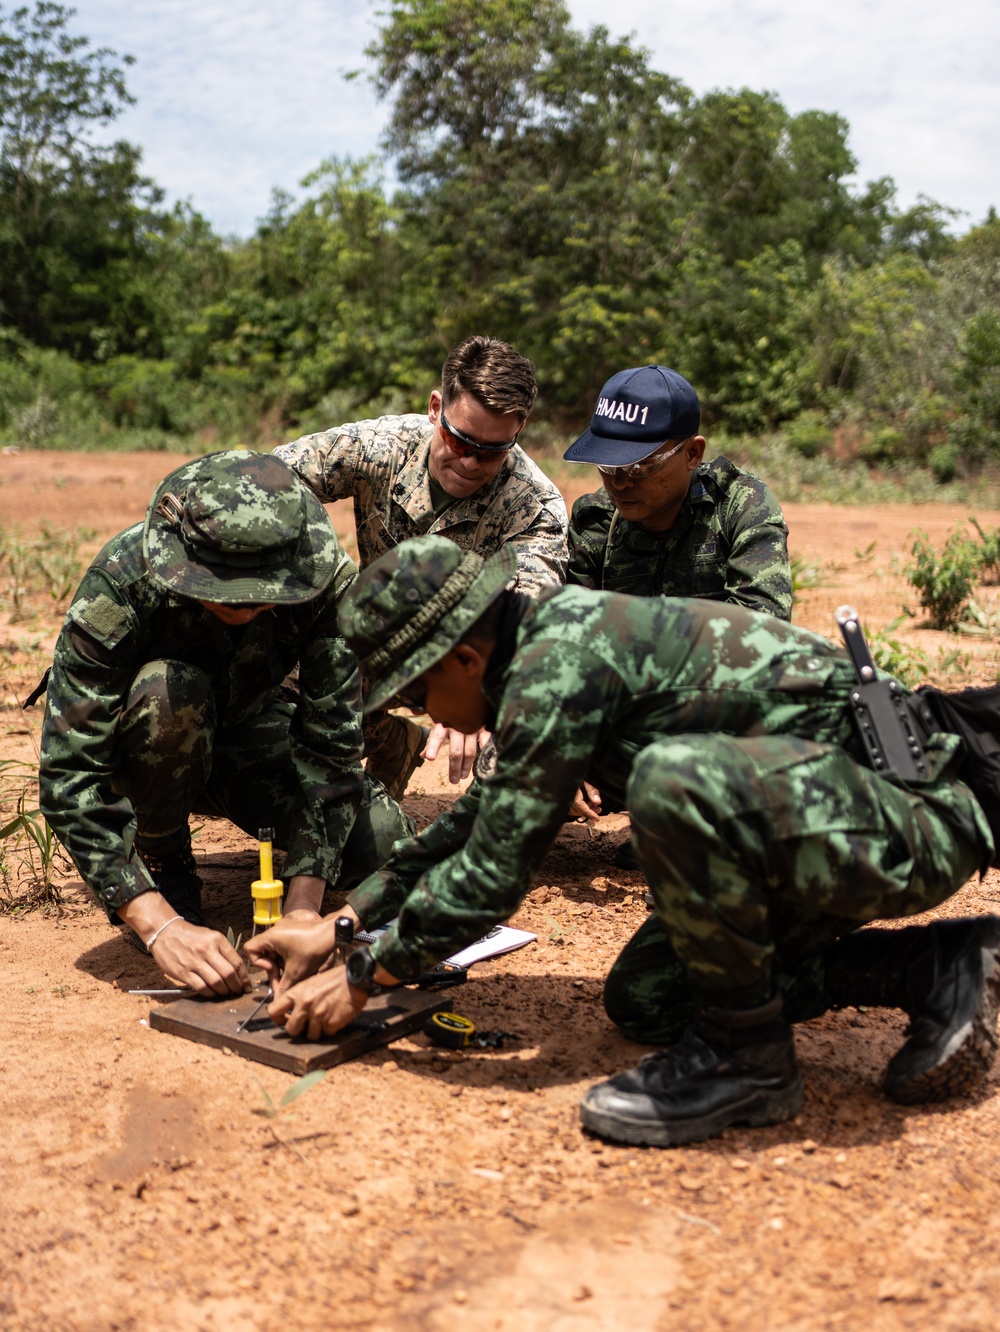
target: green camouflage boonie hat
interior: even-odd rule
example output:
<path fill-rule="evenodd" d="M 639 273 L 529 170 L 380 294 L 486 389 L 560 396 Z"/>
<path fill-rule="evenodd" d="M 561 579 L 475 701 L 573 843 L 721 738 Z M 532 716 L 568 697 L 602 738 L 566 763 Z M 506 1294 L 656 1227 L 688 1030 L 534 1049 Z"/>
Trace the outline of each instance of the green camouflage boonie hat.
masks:
<path fill-rule="evenodd" d="M 293 604 L 311 600 L 326 587 L 334 571 L 339 546 L 324 507 L 279 458 L 241 449 L 210 454 L 176 469 L 159 484 L 148 509 L 143 532 L 143 553 L 152 576 L 170 591 L 193 599 L 233 606 L 264 603 Z"/>
<path fill-rule="evenodd" d="M 386 706 L 398 691 L 441 660 L 514 579 L 517 571 L 516 553 L 508 547 L 486 560 L 476 552 L 464 552 L 446 537 L 431 535 L 407 539 L 362 571 L 346 594 L 340 608 L 340 628 L 345 641 L 358 658 L 367 689 L 365 712 Z"/>

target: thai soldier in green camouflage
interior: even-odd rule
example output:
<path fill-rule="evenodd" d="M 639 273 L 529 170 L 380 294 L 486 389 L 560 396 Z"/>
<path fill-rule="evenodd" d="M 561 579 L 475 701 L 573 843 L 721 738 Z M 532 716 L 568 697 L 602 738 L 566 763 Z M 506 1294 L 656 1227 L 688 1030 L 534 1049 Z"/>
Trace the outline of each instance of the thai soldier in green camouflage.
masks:
<path fill-rule="evenodd" d="M 475 550 L 486 557 L 506 547 L 516 552 L 519 589 L 532 594 L 564 581 L 567 558 L 567 512 L 561 494 L 517 444 L 537 393 L 533 364 L 505 342 L 476 335 L 453 349 L 443 365 L 441 390 L 431 392 L 427 414 L 389 416 L 337 426 L 279 447 L 275 452 L 325 502 L 351 497 L 354 502 L 359 558 L 362 569 L 406 538 L 429 533 L 445 535 L 463 550 Z M 383 711 L 365 718 L 365 743 L 369 769 L 397 799 L 401 797 L 427 735 L 412 721 Z M 448 736 L 451 781 L 467 776 L 476 752 L 475 738 Z M 425 756 L 433 759 L 446 738 L 440 727 L 430 737 Z"/>
<path fill-rule="evenodd" d="M 109 916 L 134 930 L 166 973 L 202 992 L 242 989 L 246 978 L 239 957 L 221 934 L 201 927 L 200 889 L 187 824 L 191 812 L 228 818 L 252 835 L 269 825 L 286 851 L 287 911 L 315 916 L 326 881 L 356 881 L 384 861 L 394 839 L 413 831 L 413 824 L 362 771 L 358 665 L 339 634 L 338 607 L 357 570 L 339 545 L 322 505 L 279 460 L 236 449 L 188 463 L 164 478 L 153 497 L 145 520 L 112 539 L 92 563 L 70 605 L 51 666 L 41 752 L 40 799 L 43 812 Z M 298 688 L 282 684 L 299 661 Z"/>
<path fill-rule="evenodd" d="M 510 916 L 528 890 L 584 777 L 617 795 L 632 814 L 639 852 L 666 935 L 684 967 L 695 1018 L 677 1044 L 588 1093 L 580 1111 L 587 1127 L 612 1138 L 663 1145 L 712 1136 L 734 1122 L 775 1123 L 796 1113 L 803 1099 L 790 1028 L 797 993 L 784 1016 L 776 971 L 794 971 L 802 958 L 801 922 L 810 922 L 806 947 L 826 943 L 836 984 L 852 974 L 836 951 L 868 934 L 839 936 L 879 917 L 904 917 L 939 904 L 995 855 L 989 826 L 971 791 L 952 774 L 959 739 L 938 733 L 927 746 L 928 780 L 909 787 L 860 765 L 847 703 L 855 678 L 845 654 L 814 634 L 740 607 L 666 598 L 642 599 L 567 587 L 532 601 L 504 590 L 515 569 L 506 551 L 486 561 L 430 536 L 405 543 L 361 574 L 344 601 L 342 627 L 371 681 L 370 707 L 396 694 L 458 729 L 496 728 L 497 767 L 421 835 L 398 844 L 386 866 L 355 889 L 349 902 L 366 927 L 397 920 L 350 969 L 299 979 L 332 949 L 332 922 L 272 929 L 253 951 L 285 976 L 271 1013 L 294 1031 L 336 1031 L 364 1002 L 369 985 L 405 982 Z M 906 957 L 889 950 L 898 981 L 890 1000 L 911 1011 L 912 1034 L 887 1071 L 886 1089 L 900 1100 L 927 1099 L 976 1084 L 992 1058 L 1000 990 L 1000 919 L 989 917 L 943 932 L 934 926 L 906 932 Z M 826 993 L 825 1003 L 865 1000 Z"/>
<path fill-rule="evenodd" d="M 567 583 L 645 597 L 662 595 L 704 598 L 741 605 L 789 620 L 792 604 L 786 525 L 778 502 L 767 486 L 723 457 L 704 464 L 705 440 L 700 430 L 700 404 L 691 384 L 674 370 L 656 365 L 619 371 L 603 387 L 589 429 L 566 450 L 565 459 L 596 464 L 605 488 L 576 500 L 570 523 L 570 560 Z M 606 795 L 588 784 L 572 807 L 571 814 L 592 820 L 615 808 Z M 613 859 L 621 868 L 638 868 L 633 845 L 625 841 Z"/>
<path fill-rule="evenodd" d="M 768 487 L 721 456 L 704 464 L 705 440 L 700 434 L 700 406 L 692 386 L 674 370 L 651 365 L 618 373 L 603 387 L 590 427 L 565 453 L 566 460 L 596 463 L 605 489 L 582 497 L 574 505 L 570 526 L 570 560 L 567 583 L 641 596 L 685 596 L 728 602 L 789 620 L 792 602 L 786 525 L 778 502 Z"/>

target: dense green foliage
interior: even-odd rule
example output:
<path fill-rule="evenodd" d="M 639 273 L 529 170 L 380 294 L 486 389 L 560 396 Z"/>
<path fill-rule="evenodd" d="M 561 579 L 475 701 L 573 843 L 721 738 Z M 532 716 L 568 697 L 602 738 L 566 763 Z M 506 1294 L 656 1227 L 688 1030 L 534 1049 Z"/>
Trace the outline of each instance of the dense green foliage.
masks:
<path fill-rule="evenodd" d="M 390 110 L 384 153 L 400 185 L 387 193 L 379 161 L 329 161 L 305 181 L 300 200 L 278 193 L 253 237 L 225 241 L 189 209 L 166 210 L 133 145 L 96 141 L 128 101 L 124 60 L 71 34 L 73 12 L 43 0 L 32 9 L 0 10 L 0 435 L 34 446 L 118 441 L 151 447 L 261 439 L 424 401 L 449 346 L 472 331 L 508 337 L 540 367 L 539 417 L 558 433 L 584 425 L 603 379 L 619 367 L 654 360 L 674 365 L 698 386 L 709 427 L 737 434 L 784 433 L 786 449 L 806 463 L 837 458 L 902 468 L 924 465 L 940 483 L 997 458 L 1000 447 L 1000 223 L 995 216 L 954 240 L 952 211 L 929 200 L 900 211 L 888 178 L 856 189 L 846 121 L 823 110 L 791 115 L 772 94 L 745 89 L 695 96 L 678 79 L 652 69 L 647 52 L 603 28 L 576 32 L 562 0 L 390 0 L 369 53 L 374 84 Z"/>

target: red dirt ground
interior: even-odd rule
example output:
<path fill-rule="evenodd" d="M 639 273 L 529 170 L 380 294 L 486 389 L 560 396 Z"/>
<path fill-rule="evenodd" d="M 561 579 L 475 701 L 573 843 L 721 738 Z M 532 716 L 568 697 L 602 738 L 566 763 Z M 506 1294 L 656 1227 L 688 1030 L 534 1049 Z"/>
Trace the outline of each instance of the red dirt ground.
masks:
<path fill-rule="evenodd" d="M 797 1036 L 808 1094 L 795 1122 L 676 1151 L 615 1150 L 581 1136 L 575 1106 L 588 1084 L 634 1063 L 643 1051 L 613 1030 L 600 1007 L 601 982 L 616 953 L 645 917 L 640 876 L 612 867 L 624 820 L 609 817 L 594 838 L 568 824 L 514 923 L 538 932 L 538 944 L 479 967 L 453 1004 L 479 1024 L 521 1033 L 508 1049 L 439 1060 L 418 1036 L 338 1069 L 274 1120 L 281 1146 L 260 1114 L 263 1084 L 276 1101 L 292 1077 L 148 1029 L 149 1003 L 124 992 L 159 980 L 155 967 L 128 947 L 65 874 L 61 911 L 0 917 L 0 971 L 7 1022 L 0 1057 L 7 1144 L 0 1165 L 0 1325 L 4 1332 L 121 1329 L 341 1328 L 488 1332 L 702 1329 L 993 1329 L 1000 1292 L 997 1077 L 976 1101 L 908 1111 L 881 1098 L 878 1079 L 904 1028 L 898 1013 L 843 1011 L 804 1025 Z M 788 505 L 792 550 L 820 573 L 796 609 L 796 620 L 829 635 L 836 604 L 853 600 L 872 629 L 893 619 L 911 594 L 902 575 L 912 528 L 923 527 L 937 544 L 966 509 Z M 0 455 L 0 522 L 5 530 L 93 528 L 82 553 L 89 559 L 107 537 L 141 516 L 155 482 L 181 459 L 164 455 Z M 40 719 L 16 703 L 39 676 L 64 608 L 36 602 L 23 622 L 0 619 L 2 757 L 30 758 Z M 255 848 L 223 822 L 209 822 L 196 840 L 210 923 L 247 930 Z M 898 634 L 944 660 L 958 649 L 965 679 L 996 679 L 996 647 L 909 625 Z M 424 766 L 407 805 L 430 820 L 453 795 L 437 764 Z M 946 915 L 1000 909 L 1000 875 L 992 872 L 947 904 Z M 347 538 L 351 513 L 338 504 L 334 521 Z"/>

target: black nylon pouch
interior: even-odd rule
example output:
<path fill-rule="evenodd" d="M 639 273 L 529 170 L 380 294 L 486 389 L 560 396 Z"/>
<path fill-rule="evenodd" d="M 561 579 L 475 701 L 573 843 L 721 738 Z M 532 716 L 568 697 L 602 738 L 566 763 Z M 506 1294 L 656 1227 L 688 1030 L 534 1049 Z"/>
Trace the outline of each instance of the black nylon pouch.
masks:
<path fill-rule="evenodd" d="M 921 704 L 930 710 L 939 730 L 959 735 L 965 743 L 965 753 L 959 764 L 958 775 L 970 788 L 981 806 L 992 831 L 997 850 L 991 863 L 1000 868 L 1000 686 L 973 688 L 955 692 L 945 692 L 930 686 L 922 686 L 916 691 Z"/>

